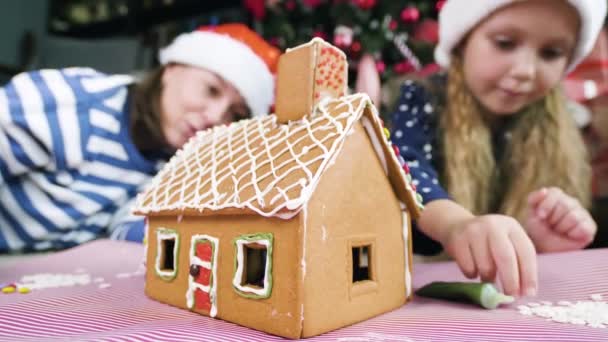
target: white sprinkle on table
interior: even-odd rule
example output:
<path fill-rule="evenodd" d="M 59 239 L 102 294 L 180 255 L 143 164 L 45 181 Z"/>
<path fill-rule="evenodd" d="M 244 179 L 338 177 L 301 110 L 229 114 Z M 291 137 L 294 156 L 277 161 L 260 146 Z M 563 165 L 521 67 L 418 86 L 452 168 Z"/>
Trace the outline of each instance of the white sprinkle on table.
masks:
<path fill-rule="evenodd" d="M 590 296 L 593 301 L 580 301 L 572 302 L 564 300 L 558 301 L 555 306 L 549 301 L 541 301 L 540 303 L 532 302 L 516 307 L 519 313 L 526 316 L 536 316 L 541 317 L 553 322 L 591 327 L 594 328 L 606 328 L 608 325 L 608 303 L 601 300 L 604 297 L 600 294 L 595 294 Z"/>
<path fill-rule="evenodd" d="M 600 294 L 593 294 L 589 297 L 593 300 L 596 301 L 601 301 L 603 300 L 603 296 Z"/>

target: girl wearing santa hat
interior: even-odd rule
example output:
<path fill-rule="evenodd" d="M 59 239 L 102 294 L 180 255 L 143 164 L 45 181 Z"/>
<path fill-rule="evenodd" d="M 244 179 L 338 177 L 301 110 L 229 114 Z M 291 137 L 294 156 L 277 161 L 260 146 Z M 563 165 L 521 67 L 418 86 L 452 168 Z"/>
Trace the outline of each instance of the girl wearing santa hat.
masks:
<path fill-rule="evenodd" d="M 590 201 L 589 188 L 590 175 L 583 144 L 559 87 L 561 79 L 589 53 L 600 30 L 606 14 L 606 2 L 594 0 L 448 0 L 439 15 L 440 36 L 434 59 L 448 72 L 419 82 L 408 81 L 401 87 L 401 95 L 393 116 L 393 137 L 408 165 L 426 205 L 414 235 L 414 248 L 421 252 L 435 252 L 443 248 L 457 263 L 466 276 L 491 281 L 499 278 L 505 293 L 517 295 L 534 295 L 537 290 L 536 252 L 566 251 L 583 248 L 593 240 L 597 228 L 586 208 Z"/>

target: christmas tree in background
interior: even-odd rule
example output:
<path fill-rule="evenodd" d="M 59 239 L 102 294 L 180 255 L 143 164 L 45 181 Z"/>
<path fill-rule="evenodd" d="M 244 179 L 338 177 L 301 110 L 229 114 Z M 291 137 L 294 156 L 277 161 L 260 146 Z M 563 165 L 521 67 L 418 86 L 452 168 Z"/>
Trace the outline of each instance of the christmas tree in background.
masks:
<path fill-rule="evenodd" d="M 350 82 L 351 88 L 356 84 L 357 72 L 361 72 L 360 63 L 365 60 L 372 65 L 382 81 L 413 72 L 424 73 L 430 69 L 436 70 L 433 65 L 433 49 L 437 39 L 437 15 L 446 0 L 243 0 L 253 19 L 253 27 L 270 42 L 283 50 L 308 41 L 313 37 L 321 37 L 343 50 L 348 57 L 351 68 Z"/>

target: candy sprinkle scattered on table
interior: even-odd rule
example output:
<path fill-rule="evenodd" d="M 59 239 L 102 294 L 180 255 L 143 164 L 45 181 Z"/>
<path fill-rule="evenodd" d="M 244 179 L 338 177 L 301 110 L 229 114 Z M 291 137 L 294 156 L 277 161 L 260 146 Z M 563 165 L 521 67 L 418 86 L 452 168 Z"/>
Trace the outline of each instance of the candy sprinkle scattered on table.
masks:
<path fill-rule="evenodd" d="M 603 301 L 603 296 L 599 294 L 590 295 L 591 301 L 578 301 L 574 302 L 566 301 L 558 301 L 556 306 L 546 302 L 537 303 L 531 302 L 517 307 L 519 313 L 528 316 L 536 316 L 544 318 L 554 322 L 571 324 L 576 325 L 583 325 L 595 328 L 608 328 L 608 303 Z"/>

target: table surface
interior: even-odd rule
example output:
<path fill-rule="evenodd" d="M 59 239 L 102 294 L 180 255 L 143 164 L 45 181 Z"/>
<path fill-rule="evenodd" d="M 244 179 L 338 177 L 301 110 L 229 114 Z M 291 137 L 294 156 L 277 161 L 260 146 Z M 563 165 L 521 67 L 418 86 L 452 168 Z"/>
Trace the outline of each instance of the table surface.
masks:
<path fill-rule="evenodd" d="M 22 276 L 43 273 L 56 273 L 91 276 L 90 284 L 67 287 L 38 289 L 26 294 L 0 294 L 0 341 L 258 341 L 278 341 L 284 339 L 223 321 L 203 316 L 154 301 L 145 296 L 142 265 L 143 247 L 135 243 L 99 240 L 66 251 L 0 262 L 0 284 L 19 281 Z M 485 310 L 469 305 L 416 297 L 408 304 L 396 310 L 366 321 L 312 338 L 307 341 L 518 341 L 608 341 L 608 329 L 554 322 L 537 316 L 526 316 L 519 313 L 516 306 L 532 302 L 549 301 L 553 302 L 587 300 L 591 294 L 602 294 L 608 298 L 608 249 L 589 250 L 543 255 L 539 256 L 540 292 L 535 299 L 522 299 L 496 310 Z M 435 263 L 418 263 L 414 265 L 414 288 L 438 280 L 455 281 L 464 280 L 454 262 Z"/>

